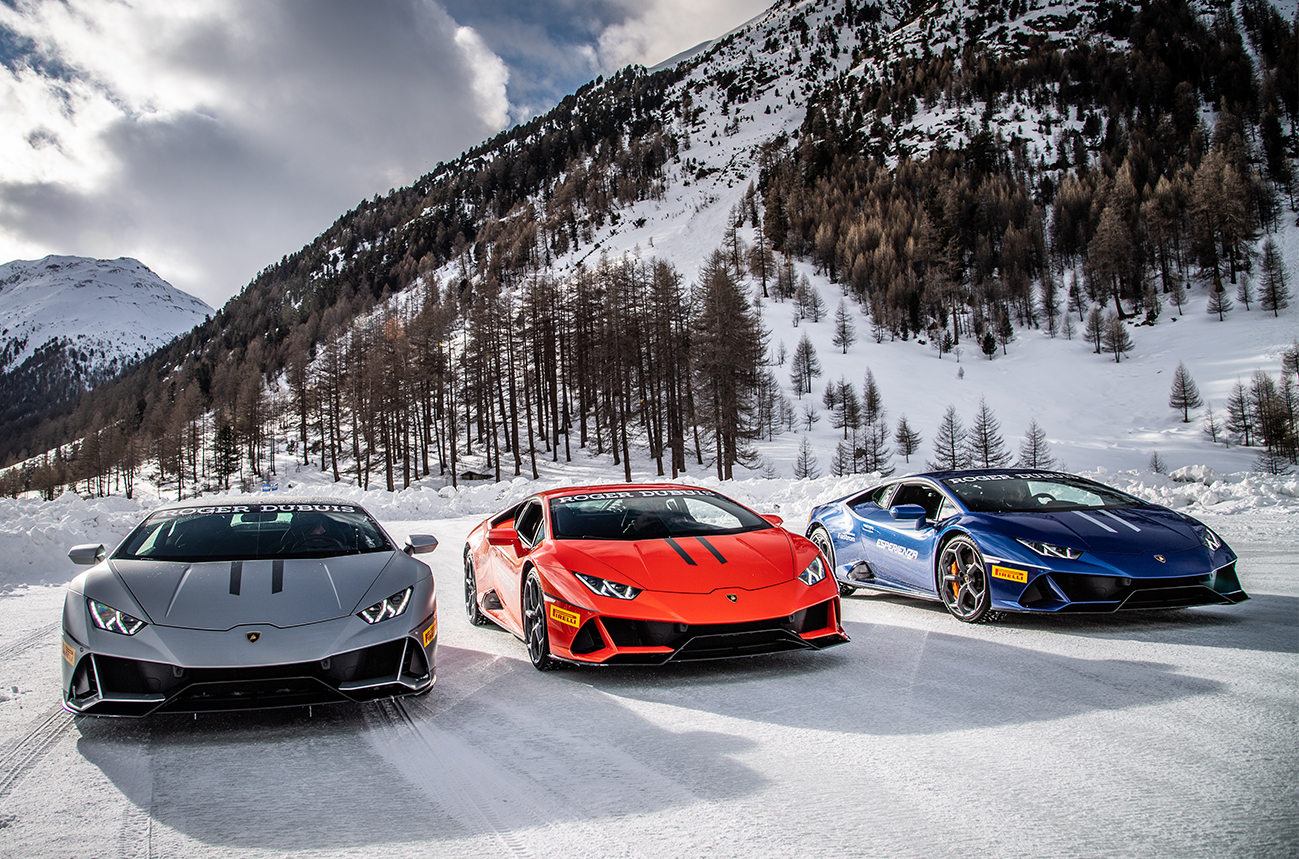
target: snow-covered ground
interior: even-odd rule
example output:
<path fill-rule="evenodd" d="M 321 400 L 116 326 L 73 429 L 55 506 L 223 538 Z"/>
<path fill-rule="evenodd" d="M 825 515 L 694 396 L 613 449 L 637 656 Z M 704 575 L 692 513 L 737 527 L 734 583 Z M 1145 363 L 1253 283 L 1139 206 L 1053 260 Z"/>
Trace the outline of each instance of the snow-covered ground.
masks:
<path fill-rule="evenodd" d="M 68 544 L 92 540 L 114 543 L 155 500 L 0 501 L 0 857 L 720 856 L 1293 856 L 1299 848 L 1299 747 L 1295 716 L 1299 681 L 1299 482 L 1190 468 L 1176 479 L 1138 471 L 1092 475 L 1195 514 L 1224 536 L 1241 554 L 1240 576 L 1253 599 L 1237 606 L 1118 616 L 1019 617 L 977 628 L 956 623 L 938 605 L 861 594 L 844 599 L 845 626 L 854 641 L 833 650 L 653 669 L 533 670 L 521 643 L 499 629 L 471 627 L 463 615 L 459 547 L 479 517 L 544 485 L 607 480 L 606 465 L 548 471 L 541 480 L 388 493 L 331 487 L 331 492 L 363 500 L 397 537 L 431 531 L 442 544 L 429 558 L 441 597 L 437 686 L 423 699 L 299 711 L 125 720 L 74 719 L 59 709 L 58 624 Z M 723 490 L 801 530 L 812 504 L 870 482 L 860 477 L 811 481 L 749 479 L 726 483 Z M 280 476 L 285 492 L 323 490 L 313 469 Z"/>

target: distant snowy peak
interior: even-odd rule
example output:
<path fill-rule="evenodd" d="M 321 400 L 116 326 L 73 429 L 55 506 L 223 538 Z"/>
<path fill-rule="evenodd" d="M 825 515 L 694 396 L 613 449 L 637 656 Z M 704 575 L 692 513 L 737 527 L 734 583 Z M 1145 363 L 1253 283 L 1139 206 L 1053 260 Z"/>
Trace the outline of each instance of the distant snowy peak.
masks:
<path fill-rule="evenodd" d="M 128 258 L 106 260 L 54 255 L 33 261 L 18 260 L 0 266 L 0 374 L 18 367 L 53 340 L 79 352 L 84 362 L 94 367 L 117 368 L 146 356 L 178 335 L 194 328 L 213 312 L 203 301 L 168 284 L 141 262 Z"/>

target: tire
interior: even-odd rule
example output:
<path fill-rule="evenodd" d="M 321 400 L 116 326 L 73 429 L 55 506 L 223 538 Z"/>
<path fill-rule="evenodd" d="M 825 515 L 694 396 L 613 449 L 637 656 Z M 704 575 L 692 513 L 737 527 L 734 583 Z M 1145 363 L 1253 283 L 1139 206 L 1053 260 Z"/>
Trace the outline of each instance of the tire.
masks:
<path fill-rule="evenodd" d="M 817 525 L 810 530 L 808 537 L 824 555 L 829 564 L 831 577 L 835 579 L 838 586 L 838 591 L 841 597 L 852 595 L 858 589 L 839 580 L 835 574 L 835 557 L 833 543 L 828 533 L 824 527 Z"/>
<path fill-rule="evenodd" d="M 991 609 L 991 590 L 987 567 L 982 555 L 972 539 L 964 535 L 959 535 L 947 541 L 941 549 L 937 576 L 938 593 L 944 605 L 952 616 L 965 623 L 977 623 L 995 620 L 999 615 Z"/>
<path fill-rule="evenodd" d="M 466 614 L 470 623 L 476 626 L 484 626 L 490 623 L 490 619 L 480 609 L 477 598 L 476 574 L 470 554 L 467 550 L 464 556 L 464 590 Z"/>
<path fill-rule="evenodd" d="M 534 568 L 528 574 L 522 593 L 523 625 L 529 658 L 535 668 L 541 671 L 553 670 L 559 667 L 559 663 L 551 657 L 544 595 L 539 576 Z"/>

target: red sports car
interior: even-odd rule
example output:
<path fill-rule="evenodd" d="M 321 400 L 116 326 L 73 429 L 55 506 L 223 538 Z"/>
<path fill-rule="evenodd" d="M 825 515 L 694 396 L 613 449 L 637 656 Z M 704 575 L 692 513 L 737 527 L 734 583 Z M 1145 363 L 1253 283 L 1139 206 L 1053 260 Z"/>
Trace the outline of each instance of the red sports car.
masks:
<path fill-rule="evenodd" d="M 564 662 L 587 664 L 654 664 L 829 647 L 849 640 L 841 625 L 838 588 L 820 551 L 811 541 L 778 527 L 781 518 L 758 514 L 711 490 L 668 484 L 569 487 L 540 493 L 479 524 L 468 536 L 464 552 L 466 610 L 472 624 L 495 623 L 526 641 L 532 665 L 544 671 Z"/>

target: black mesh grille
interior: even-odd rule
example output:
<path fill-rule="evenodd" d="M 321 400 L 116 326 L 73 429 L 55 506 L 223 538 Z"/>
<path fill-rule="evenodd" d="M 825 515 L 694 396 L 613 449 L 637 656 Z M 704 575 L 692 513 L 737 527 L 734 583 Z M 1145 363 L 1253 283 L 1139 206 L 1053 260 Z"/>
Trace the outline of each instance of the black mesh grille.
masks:
<path fill-rule="evenodd" d="M 101 688 L 93 690 L 108 698 L 84 710 L 99 715 L 144 715 L 154 710 L 165 712 L 197 712 L 301 706 L 346 701 L 363 701 L 413 692 L 412 687 L 432 672 L 423 650 L 415 641 L 398 640 L 333 656 L 322 661 L 282 665 L 191 669 L 165 664 L 97 655 L 93 657 L 98 669 Z M 162 695 L 166 701 L 139 702 L 112 700 L 115 696 Z M 79 688 L 74 677 L 73 693 L 76 698 L 90 697 Z M 365 688 L 340 688 L 347 684 L 365 684 Z"/>

